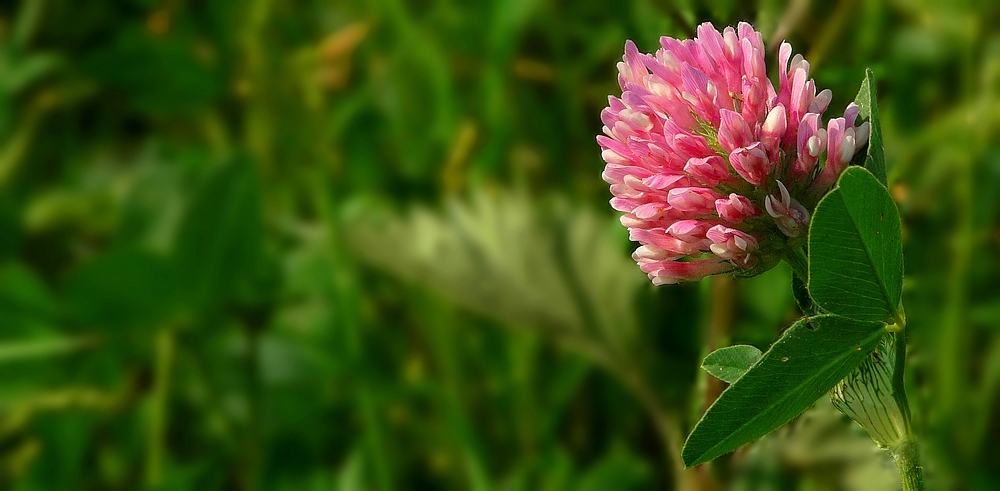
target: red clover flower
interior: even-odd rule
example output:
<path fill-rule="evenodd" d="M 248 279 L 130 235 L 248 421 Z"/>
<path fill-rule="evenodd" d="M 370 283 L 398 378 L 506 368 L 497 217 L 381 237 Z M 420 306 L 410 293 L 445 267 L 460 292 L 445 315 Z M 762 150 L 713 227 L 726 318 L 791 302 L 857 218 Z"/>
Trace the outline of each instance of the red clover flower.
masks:
<path fill-rule="evenodd" d="M 602 111 L 603 135 L 596 137 L 607 165 L 602 176 L 611 186 L 613 208 L 626 213 L 620 220 L 629 230 L 631 239 L 641 244 L 632 256 L 655 284 L 669 284 L 727 272 L 752 275 L 774 266 L 786 248 L 805 240 L 811 208 L 822 197 L 868 139 L 869 122 L 855 126 L 859 109 L 853 102 L 841 117 L 832 119 L 823 128 L 821 117 L 833 98 L 830 89 L 817 93 L 808 62 L 785 42 L 779 48 L 778 90 L 766 76 L 762 35 L 744 22 L 719 32 L 708 22 L 698 27 L 696 39 L 680 41 L 666 36 L 659 39 L 662 47 L 653 54 L 641 54 L 632 41 L 626 42 L 623 61 L 618 64 L 621 98 L 609 96 L 609 106 Z"/>

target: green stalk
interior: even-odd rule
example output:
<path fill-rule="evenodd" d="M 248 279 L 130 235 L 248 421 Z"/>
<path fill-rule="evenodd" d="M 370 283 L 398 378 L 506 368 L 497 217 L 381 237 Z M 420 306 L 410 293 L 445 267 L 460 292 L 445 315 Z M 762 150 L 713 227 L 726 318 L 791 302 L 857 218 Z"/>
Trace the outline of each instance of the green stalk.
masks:
<path fill-rule="evenodd" d="M 906 356 L 905 323 L 900 331 L 893 333 L 895 352 L 893 377 L 892 381 L 894 397 L 903 414 L 906 433 L 906 437 L 904 441 L 890 450 L 895 461 L 901 477 L 903 491 L 924 491 L 922 469 L 919 459 L 919 449 L 910 423 L 911 417 L 904 384 L 904 372 Z"/>
<path fill-rule="evenodd" d="M 800 247 L 787 247 L 784 259 L 791 267 L 794 273 L 804 282 L 808 283 L 808 259 L 804 250 Z"/>
<path fill-rule="evenodd" d="M 154 380 L 150 398 L 150 408 L 146 460 L 146 481 L 149 486 L 155 488 L 161 486 L 164 475 L 165 442 L 167 430 L 170 379 L 176 347 L 176 343 L 173 332 L 170 328 L 164 327 L 156 334 L 154 343 Z"/>
<path fill-rule="evenodd" d="M 910 439 L 892 450 L 892 455 L 895 461 L 901 477 L 903 491 L 924 491 L 924 485 L 922 471 L 919 461 L 919 453 L 917 445 L 911 435 Z"/>

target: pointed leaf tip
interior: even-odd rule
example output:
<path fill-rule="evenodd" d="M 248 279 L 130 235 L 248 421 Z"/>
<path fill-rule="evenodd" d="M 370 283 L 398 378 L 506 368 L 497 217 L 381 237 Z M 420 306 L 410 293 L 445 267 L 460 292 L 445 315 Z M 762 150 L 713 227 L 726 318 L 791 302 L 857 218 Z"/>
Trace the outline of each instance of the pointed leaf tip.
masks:
<path fill-rule="evenodd" d="M 716 350 L 709 354 L 704 360 L 701 368 L 713 376 L 727 383 L 733 384 L 746 373 L 761 357 L 762 353 L 758 348 L 748 345 L 734 345 Z"/>
<path fill-rule="evenodd" d="M 866 68 L 865 75 L 858 94 L 854 102 L 859 106 L 859 117 L 863 120 L 868 120 L 871 126 L 863 162 L 860 161 L 861 155 L 856 159 L 854 163 L 862 165 L 872 173 L 883 185 L 887 185 L 887 167 L 884 150 L 883 138 L 878 107 L 874 73 L 870 68 Z"/>

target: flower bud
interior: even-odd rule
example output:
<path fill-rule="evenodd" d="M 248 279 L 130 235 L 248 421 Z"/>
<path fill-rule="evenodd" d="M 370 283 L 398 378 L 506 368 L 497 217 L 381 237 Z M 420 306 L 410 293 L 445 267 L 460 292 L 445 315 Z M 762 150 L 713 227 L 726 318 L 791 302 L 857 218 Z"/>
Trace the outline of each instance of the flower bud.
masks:
<path fill-rule="evenodd" d="M 787 125 L 787 117 L 784 106 L 779 104 L 772 109 L 768 114 L 761 129 L 761 141 L 768 150 L 770 152 L 776 151 L 786 131 Z"/>
<path fill-rule="evenodd" d="M 772 167 L 765 151 L 760 143 L 753 143 L 748 147 L 738 149 L 730 154 L 730 162 L 735 171 L 748 182 L 756 186 L 765 186 Z"/>
<path fill-rule="evenodd" d="M 765 198 L 765 207 L 769 215 L 774 219 L 779 229 L 788 237 L 798 237 L 807 234 L 810 214 L 797 200 L 793 199 L 784 184 L 779 180 L 777 184 L 779 188 L 779 196 L 769 195 Z"/>
<path fill-rule="evenodd" d="M 716 225 L 708 231 L 707 236 L 712 242 L 710 250 L 719 257 L 728 260 L 745 269 L 750 269 L 755 263 L 755 259 L 751 254 L 759 248 L 758 241 L 752 236 L 739 230 L 721 225 Z"/>
<path fill-rule="evenodd" d="M 724 219 L 732 223 L 738 223 L 760 214 L 760 210 L 747 198 L 731 192 L 728 198 L 724 198 L 716 200 L 716 209 L 719 216 Z"/>
<path fill-rule="evenodd" d="M 725 109 L 721 109 L 720 114 L 721 120 L 718 135 L 719 146 L 724 150 L 728 152 L 732 152 L 737 149 L 751 144 L 754 140 L 753 133 L 742 116 L 738 113 Z"/>

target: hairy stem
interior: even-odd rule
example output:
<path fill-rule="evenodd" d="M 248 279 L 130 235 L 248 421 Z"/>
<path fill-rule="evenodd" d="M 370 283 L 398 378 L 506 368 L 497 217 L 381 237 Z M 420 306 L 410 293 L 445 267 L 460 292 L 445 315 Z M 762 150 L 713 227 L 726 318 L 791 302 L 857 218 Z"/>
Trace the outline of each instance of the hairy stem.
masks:
<path fill-rule="evenodd" d="M 924 486 L 922 468 L 919 462 L 919 452 L 915 441 L 909 440 L 900 445 L 892 450 L 892 454 L 895 461 L 901 477 L 903 491 L 924 491 Z"/>
<path fill-rule="evenodd" d="M 900 331 L 893 333 L 895 350 L 893 380 L 893 395 L 902 412 L 905 425 L 906 439 L 900 444 L 891 449 L 891 453 L 897 465 L 901 478 L 903 491 L 924 491 L 922 469 L 919 459 L 919 450 L 911 427 L 909 406 L 906 396 L 904 382 L 904 372 L 906 357 L 906 347 L 905 330 Z"/>

